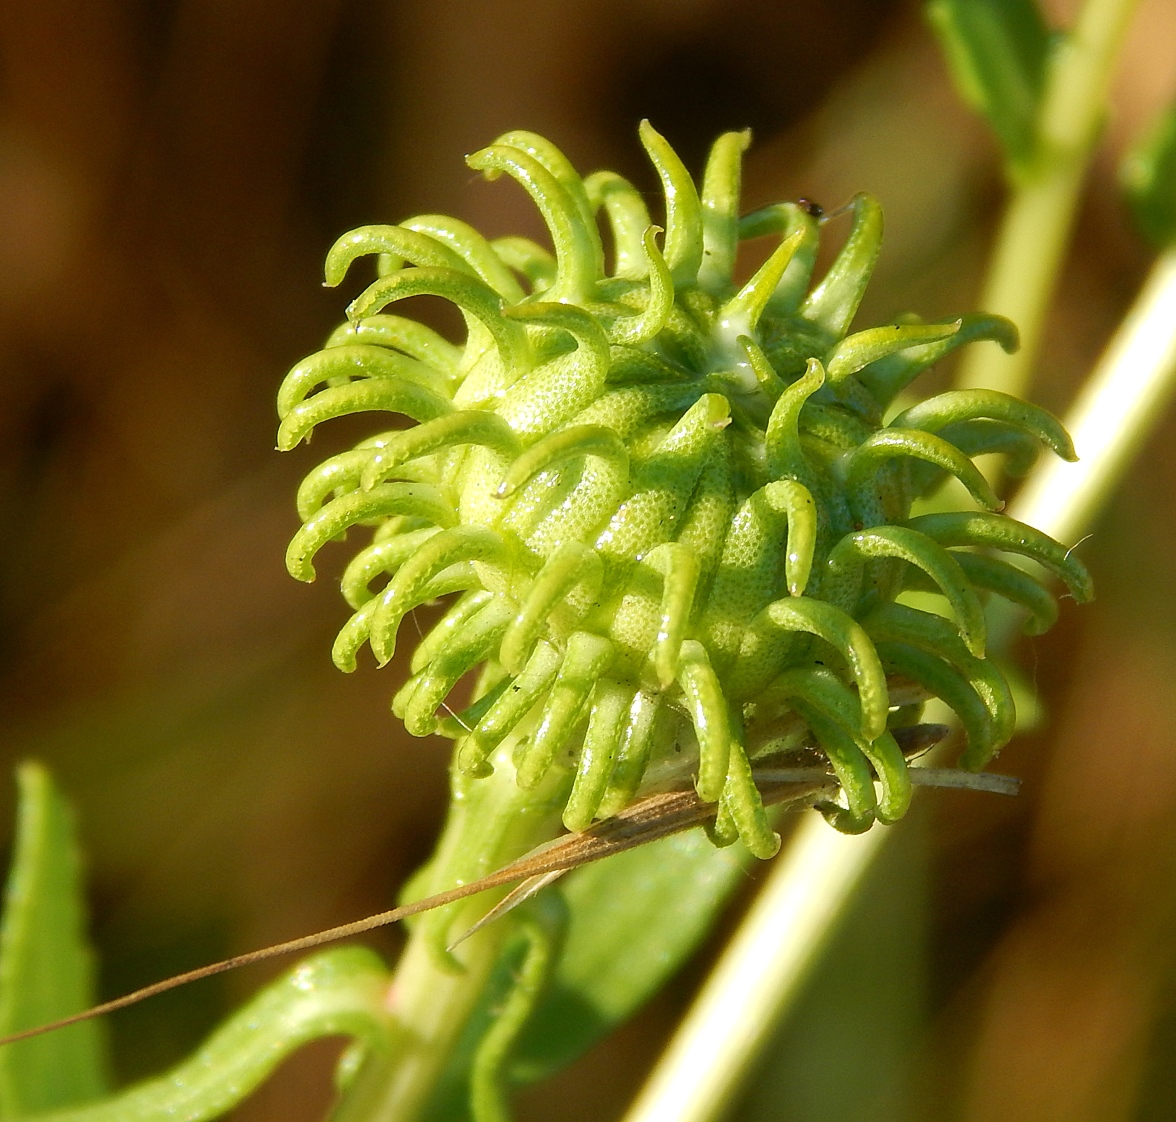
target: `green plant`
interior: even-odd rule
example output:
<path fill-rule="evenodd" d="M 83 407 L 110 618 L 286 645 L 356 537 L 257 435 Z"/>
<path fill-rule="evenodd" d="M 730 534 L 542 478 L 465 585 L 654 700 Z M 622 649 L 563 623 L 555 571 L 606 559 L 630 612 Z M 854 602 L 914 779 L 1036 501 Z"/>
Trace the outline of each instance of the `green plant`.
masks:
<path fill-rule="evenodd" d="M 327 348 L 292 369 L 279 394 L 279 448 L 292 449 L 322 421 L 366 409 L 407 413 L 418 427 L 377 435 L 308 475 L 298 495 L 303 525 L 286 555 L 291 574 L 308 581 L 315 552 L 346 529 L 376 521 L 372 542 L 346 568 L 342 590 L 355 612 L 335 641 L 335 664 L 348 671 L 365 641 L 381 663 L 391 658 L 402 619 L 419 604 L 458 590 L 462 595 L 419 645 L 393 708 L 416 736 L 440 730 L 455 738 L 454 809 L 436 857 L 411 891 L 433 893 L 486 874 L 566 829 L 582 830 L 646 793 L 694 782 L 701 800 L 719 804 L 711 836 L 768 858 L 779 846 L 760 799 L 751 762 L 808 761 L 819 750 L 835 772 L 846 802 L 818 804 L 838 828 L 854 833 L 903 816 L 912 790 L 898 733 L 916 723 L 924 696 L 941 696 L 960 713 L 968 734 L 967 763 L 978 768 L 1012 735 L 1013 704 L 1001 674 L 985 657 L 980 587 L 1032 605 L 1038 630 L 1054 618 L 1053 600 L 1029 575 L 1001 560 L 948 548 L 986 546 L 1027 555 L 1065 577 L 1077 599 L 1089 597 L 1088 577 L 1062 545 L 991 512 L 1001 505 L 966 454 L 1003 449 L 1031 463 L 1038 439 L 1072 459 L 1068 437 L 1048 414 L 999 393 L 964 390 L 914 405 L 883 426 L 883 414 L 916 374 L 963 342 L 990 337 L 1015 347 L 1011 325 L 983 315 L 933 325 L 910 321 L 848 334 L 881 244 L 881 210 L 865 195 L 853 201 L 853 227 L 827 276 L 810 288 L 820 219 L 796 203 L 737 218 L 743 134 L 725 134 L 713 147 L 700 192 L 663 139 L 646 123 L 641 135 L 667 196 L 664 258 L 640 196 L 620 176 L 600 172 L 582 181 L 555 147 L 531 133 L 510 133 L 467 160 L 473 168 L 518 179 L 548 223 L 556 256 L 514 239 L 492 245 L 456 221 L 429 216 L 346 234 L 327 255 L 327 283 L 337 284 L 357 256 L 380 254 L 382 275 L 357 298 Z M 372 1095 L 389 1118 L 419 1111 L 501 952 L 502 931 L 481 930 L 456 960 L 447 947 L 486 907 L 481 901 L 439 909 L 420 919 L 397 976 L 403 1017 L 415 1039 Z M 383 309 L 395 300 L 425 293 L 450 299 L 465 313 L 470 335 L 460 351 Z M 986 510 L 908 517 L 912 500 L 952 473 Z M 742 288 L 731 279 L 739 239 L 776 233 L 781 243 Z M 893 602 L 912 583 L 944 594 L 954 622 Z M 471 705 L 438 720 L 451 689 L 481 666 Z M 603 207 L 614 236 L 614 268 L 606 274 L 594 216 Z M 530 282 L 525 292 L 504 259 Z"/>
<path fill-rule="evenodd" d="M 482 172 L 513 175 L 531 194 L 550 227 L 556 255 L 517 237 L 489 243 L 458 221 L 430 216 L 347 234 L 328 255 L 327 282 L 337 285 L 357 256 L 379 255 L 379 278 L 357 298 L 325 349 L 291 370 L 279 397 L 281 448 L 293 448 L 322 421 L 364 410 L 407 414 L 418 424 L 371 438 L 311 472 L 297 497 L 302 528 L 287 554 L 292 575 L 311 580 L 316 550 L 357 525 L 375 529 L 342 578 L 354 614 L 335 643 L 336 663 L 349 670 L 366 642 L 381 663 L 393 657 L 400 622 L 420 604 L 455 592 L 459 598 L 418 646 L 393 710 L 417 736 L 438 732 L 455 739 L 451 816 L 434 857 L 406 890 L 410 901 L 482 877 L 556 837 L 691 785 L 714 812 L 709 837 L 682 833 L 574 873 L 558 891 L 532 895 L 551 878 L 525 883 L 512 912 L 454 945 L 495 902 L 488 892 L 418 916 L 385 1005 L 388 980 L 372 956 L 349 949 L 316 956 L 223 1027 L 190 1063 L 157 1081 L 85 1108 L 104 1088 L 97 1038 L 42 1037 L 9 1048 L 44 1048 L 43 1070 L 80 1072 L 78 1089 L 50 1102 L 18 1089 L 3 1117 L 63 1107 L 53 1118 L 214 1117 L 264 1077 L 284 1052 L 312 1036 L 343 1032 L 357 1039 L 342 1069 L 338 1119 L 505 1116 L 508 1087 L 554 1071 L 634 1009 L 693 948 L 737 877 L 742 857 L 719 854 L 712 842 L 767 858 L 779 846 L 760 789 L 783 763 L 832 773 L 810 797 L 835 828 L 853 834 L 905 812 L 923 701 L 938 696 L 960 717 L 968 767 L 981 767 L 1012 733 L 1013 707 L 1002 675 L 986 655 L 981 593 L 1010 599 L 1040 631 L 1057 613 L 1051 594 L 1022 568 L 973 549 L 1009 551 L 1045 565 L 1085 599 L 1089 580 L 1073 554 L 1037 530 L 994 513 L 1000 502 L 968 456 L 998 450 L 1023 472 L 1041 440 L 1071 460 L 1069 437 L 1048 414 L 984 387 L 895 404 L 914 376 L 962 343 L 987 338 L 1014 348 L 1012 325 L 991 315 L 927 324 L 914 320 L 848 333 L 881 243 L 878 204 L 859 195 L 846 243 L 823 281 L 809 289 L 822 215 L 799 203 L 738 216 L 739 164 L 747 136 L 728 133 L 715 144 L 699 191 L 663 138 L 646 125 L 641 135 L 666 192 L 665 240 L 660 248 L 639 194 L 611 172 L 580 179 L 554 147 L 530 133 L 509 133 L 469 161 Z M 0 968 L 19 979 L 5 992 L 52 995 L 4 1017 L 8 1031 L 70 1012 L 88 1001 L 82 944 L 64 813 L 46 780 L 26 772 L 26 816 L 57 825 L 22 827 Z M 397 298 L 440 295 L 461 308 L 469 333 L 461 347 L 383 309 Z M 910 510 L 949 474 L 961 480 L 984 511 Z M 781 242 L 745 286 L 731 281 L 738 241 L 773 233 Z M 606 274 L 594 214 L 603 207 L 614 239 L 613 266 Z M 896 602 L 910 590 L 944 597 L 944 616 Z M 453 713 L 446 698 L 475 671 L 471 702 Z M 1007 129 L 1011 152 L 1025 157 L 1023 129 Z M 1166 167 L 1162 130 L 1147 167 Z M 60 902 L 37 920 L 27 900 Z M 27 953 L 52 933 L 52 956 Z M 1156 191 L 1136 188 L 1149 215 Z M 43 869 L 43 890 L 21 889 Z"/>
<path fill-rule="evenodd" d="M 279 394 L 279 448 L 292 449 L 325 420 L 366 409 L 408 414 L 419 426 L 381 434 L 323 463 L 299 489 L 302 526 L 286 556 L 291 575 L 311 581 L 316 551 L 357 524 L 376 523 L 371 543 L 351 561 L 341 583 L 354 613 L 335 641 L 335 664 L 351 671 L 362 643 L 386 664 L 406 614 L 445 593 L 463 593 L 417 648 L 393 709 L 414 735 L 450 734 L 463 783 L 503 770 L 544 803 L 573 776 L 561 819 L 574 832 L 621 809 L 646 787 L 673 785 L 694 774 L 701 799 L 723 802 L 716 834 L 768 857 L 777 849 L 749 774 L 748 760 L 804 750 L 811 731 L 837 774 L 848 805 L 827 812 L 851 832 L 901 817 L 910 798 L 905 762 L 887 726 L 889 702 L 883 662 L 958 706 L 968 731 L 968 764 L 979 768 L 1012 733 L 1007 687 L 985 658 L 981 588 L 1032 606 L 1036 631 L 1048 627 L 1057 610 L 1042 588 L 1009 563 L 947 548 L 985 546 L 1026 555 L 1062 575 L 1079 601 L 1090 596 L 1086 572 L 1057 542 L 993 513 L 909 515 L 912 501 L 954 473 L 987 513 L 1001 505 L 968 455 L 1002 449 L 1031 464 L 1039 439 L 1072 460 L 1070 440 L 1049 414 L 996 392 L 958 391 L 911 406 L 883 425 L 882 416 L 915 375 L 962 343 L 988 337 L 1015 348 L 1012 325 L 985 315 L 936 324 L 905 322 L 847 334 L 881 246 L 881 209 L 866 195 L 853 201 L 853 229 L 827 276 L 809 292 L 820 220 L 795 203 L 737 218 L 743 134 L 725 134 L 713 148 L 700 194 L 668 144 L 646 123 L 641 135 L 666 192 L 665 257 L 638 192 L 612 172 L 580 179 L 554 145 L 530 133 L 508 133 L 466 162 L 492 176 L 505 172 L 524 184 L 547 221 L 557 256 L 512 239 L 497 248 L 457 221 L 429 216 L 346 234 L 327 255 L 327 283 L 338 284 L 357 256 L 382 254 L 382 275 L 357 298 L 326 348 L 291 370 Z M 460 351 L 383 309 L 422 292 L 452 300 L 466 314 L 470 335 Z M 743 287 L 731 279 L 739 239 L 779 233 L 781 244 Z M 956 625 L 891 603 L 912 583 L 944 594 Z M 440 722 L 436 713 L 457 683 L 480 667 L 472 705 Z M 604 207 L 612 225 L 616 264 L 606 274 L 594 215 Z M 502 259 L 512 260 L 532 283 L 526 293 Z M 883 782 L 882 804 L 876 803 L 871 764 Z"/>

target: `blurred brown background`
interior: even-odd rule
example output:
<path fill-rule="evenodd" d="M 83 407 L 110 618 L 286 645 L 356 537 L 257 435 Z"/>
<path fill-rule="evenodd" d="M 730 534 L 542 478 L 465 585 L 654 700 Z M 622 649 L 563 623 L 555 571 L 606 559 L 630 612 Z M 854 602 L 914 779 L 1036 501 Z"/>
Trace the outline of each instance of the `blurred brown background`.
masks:
<path fill-rule="evenodd" d="M 584 171 L 610 165 L 652 188 L 634 129 L 648 115 L 695 168 L 718 130 L 752 125 L 746 205 L 805 195 L 835 205 L 860 188 L 882 196 L 889 244 L 862 317 L 972 308 L 1002 190 L 993 142 L 957 101 L 916 4 L 867 0 L 556 0 L 417 0 L 4 0 L 0 12 L 0 737 L 5 767 L 27 754 L 47 759 L 78 804 L 88 855 L 105 996 L 200 962 L 381 909 L 430 847 L 445 802 L 445 743 L 408 739 L 386 710 L 397 672 L 335 673 L 327 651 L 346 609 L 329 580 L 301 587 L 282 571 L 297 479 L 349 434 L 323 434 L 312 451 L 276 455 L 272 398 L 282 374 L 340 319 L 345 297 L 319 288 L 321 256 L 344 228 L 425 211 L 453 212 L 492 233 L 539 233 L 537 216 L 516 186 L 476 181 L 460 158 L 510 127 L 549 134 Z M 1160 1120 L 1176 1117 L 1176 604 L 1173 428 L 1155 438 L 1083 552 L 1098 580 L 1099 600 L 1020 652 L 1048 713 L 1044 727 L 1007 750 L 1001 768 L 1026 777 L 1021 799 L 927 795 L 735 1114 L 742 1119 Z M 1132 34 L 1035 391 L 1039 402 L 1062 411 L 1145 273 L 1149 255 L 1128 227 L 1113 185 L 1117 154 L 1176 87 L 1176 2 L 1145 0 Z M 529 1120 L 618 1117 L 702 973 L 698 963 L 630 1027 L 520 1106 Z M 136 1078 L 174 1061 L 274 969 L 196 986 L 113 1019 L 118 1072 Z M 298 1057 L 236 1116 L 253 1122 L 321 1117 L 336 1047 L 323 1043 Z M 11 789 L 4 785 L 0 821 L 11 822 Z"/>

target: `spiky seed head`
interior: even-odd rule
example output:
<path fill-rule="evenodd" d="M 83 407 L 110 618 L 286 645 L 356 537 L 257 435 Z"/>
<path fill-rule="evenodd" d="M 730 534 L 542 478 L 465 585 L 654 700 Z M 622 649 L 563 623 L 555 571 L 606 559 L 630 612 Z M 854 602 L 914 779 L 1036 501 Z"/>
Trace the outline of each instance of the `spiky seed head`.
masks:
<path fill-rule="evenodd" d="M 980 768 L 1012 734 L 1009 687 L 986 655 L 982 595 L 998 594 L 1030 607 L 1038 631 L 1057 613 L 1039 580 L 992 553 L 1020 553 L 1061 577 L 1077 600 L 1091 596 L 1083 566 L 1054 541 L 997 513 L 1001 504 L 969 457 L 991 449 L 1014 452 L 1022 468 L 1039 441 L 1072 459 L 1067 435 L 1049 414 L 1000 393 L 958 390 L 914 405 L 884 424 L 893 401 L 919 373 L 962 344 L 986 339 L 1014 349 L 1016 329 L 1002 318 L 976 314 L 928 324 L 914 318 L 849 332 L 882 245 L 882 210 L 868 194 L 853 199 L 849 233 L 828 273 L 812 283 L 823 212 L 802 200 L 739 215 L 740 165 L 749 134 L 729 133 L 715 141 L 699 189 L 669 144 L 646 121 L 640 135 L 666 196 L 656 227 L 640 194 L 618 174 L 601 171 L 582 179 L 555 145 L 532 133 L 509 132 L 466 161 L 489 178 L 507 174 L 528 192 L 548 225 L 554 252 L 520 237 L 490 242 L 461 221 L 430 215 L 341 237 L 327 256 L 327 284 L 340 284 L 357 257 L 377 255 L 377 279 L 354 300 L 326 348 L 295 366 L 279 391 L 279 448 L 292 449 L 323 421 L 358 411 L 408 415 L 417 426 L 381 432 L 314 470 L 298 494 L 302 526 L 287 552 L 291 575 L 310 581 L 316 550 L 354 526 L 371 527 L 371 539 L 348 566 L 342 588 L 354 612 L 335 642 L 335 663 L 349 671 L 366 643 L 382 664 L 392 657 L 404 618 L 420 604 L 453 596 L 448 612 L 420 642 L 392 707 L 415 736 L 438 732 L 456 739 L 456 767 L 473 776 L 510 766 L 523 787 L 538 785 L 555 767 L 570 775 L 565 824 L 579 830 L 649 790 L 693 780 L 702 799 L 720 802 L 718 835 L 739 836 L 761 857 L 778 846 L 760 805 L 752 765 L 772 756 L 820 753 L 840 780 L 843 805 L 824 807 L 835 827 L 856 831 L 903 815 L 911 787 L 892 727 L 918 719 L 910 700 L 938 695 L 959 714 L 966 734 L 965 764 Z M 462 311 L 466 337 L 455 343 L 385 309 L 419 293 L 445 297 Z M 911 517 L 911 504 L 953 474 L 983 509 Z M 733 279 L 739 243 L 764 236 L 778 243 L 743 285 Z M 906 589 L 940 593 L 946 615 L 931 614 L 900 602 Z M 471 671 L 479 672 L 472 702 L 454 714 L 446 698 Z M 607 256 L 597 226 L 601 214 L 612 238 Z"/>

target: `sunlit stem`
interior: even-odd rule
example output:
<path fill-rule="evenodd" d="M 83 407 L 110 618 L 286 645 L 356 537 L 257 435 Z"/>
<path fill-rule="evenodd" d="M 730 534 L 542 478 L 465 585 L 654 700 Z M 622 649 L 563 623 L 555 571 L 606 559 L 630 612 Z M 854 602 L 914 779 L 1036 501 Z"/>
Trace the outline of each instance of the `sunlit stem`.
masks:
<path fill-rule="evenodd" d="M 478 1002 L 512 928 L 509 923 L 491 923 L 461 943 L 454 953 L 461 969 L 448 968 L 441 959 L 448 933 L 459 933 L 472 927 L 497 901 L 493 894 L 478 894 L 446 911 L 437 941 L 436 912 L 414 926 L 407 945 L 397 965 L 386 1004 L 396 1024 L 390 1053 L 370 1056 L 331 1116 L 331 1122 L 410 1122 L 423 1116 L 460 1036 Z M 456 776 L 449 818 L 419 891 L 426 893 L 438 887 L 466 881 L 507 863 L 559 833 L 559 813 L 567 795 L 567 777 L 559 768 L 537 789 L 525 792 L 516 786 L 508 742 L 495 756 L 492 776 L 469 780 Z"/>
<path fill-rule="evenodd" d="M 1048 70 L 1039 119 L 1036 159 L 1014 188 L 1000 225 L 980 305 L 985 311 L 1009 317 L 1021 331 L 1021 349 L 1011 356 L 990 348 L 973 348 L 962 367 L 958 384 L 962 387 L 985 387 L 1023 396 L 1034 370 L 1041 344 L 1043 327 L 1070 238 L 1081 186 L 1106 112 L 1107 98 L 1116 58 L 1137 0 L 1088 0 L 1076 22 L 1058 46 Z"/>
<path fill-rule="evenodd" d="M 1008 513 L 1064 542 L 1073 542 L 1094 519 L 1122 477 L 1133 456 L 1168 405 L 1176 385 L 1176 246 L 1167 250 L 1155 264 L 1141 292 L 1072 407 L 1066 422 L 1080 459 L 1072 464 L 1056 458 L 1044 462 L 1018 495 Z"/>

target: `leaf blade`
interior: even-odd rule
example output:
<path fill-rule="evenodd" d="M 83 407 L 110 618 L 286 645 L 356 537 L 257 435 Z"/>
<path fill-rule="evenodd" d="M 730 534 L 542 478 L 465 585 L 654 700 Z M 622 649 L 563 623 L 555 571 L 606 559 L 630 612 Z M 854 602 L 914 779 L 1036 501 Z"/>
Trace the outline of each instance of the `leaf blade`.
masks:
<path fill-rule="evenodd" d="M 19 799 L 15 848 L 0 931 L 0 1035 L 13 1032 L 80 1011 L 94 1003 L 95 961 L 85 931 L 86 918 L 80 859 L 70 809 L 45 767 L 30 761 L 17 768 Z M 0 1049 L 0 1118 L 5 1119 L 74 1105 L 102 1096 L 108 1088 L 104 1031 L 97 1022 L 88 1022 Z"/>
<path fill-rule="evenodd" d="M 336 1084 L 346 1093 L 366 1056 L 384 1056 L 391 1047 L 395 1025 L 387 1006 L 389 974 L 382 960 L 371 950 L 357 945 L 329 949 L 302 961 L 255 995 L 248 1003 L 220 1023 L 196 1051 L 168 1071 L 127 1088 L 101 1102 L 41 1115 L 35 1122 L 210 1122 L 237 1106 L 263 1082 L 286 1057 L 309 1042 L 327 1036 L 350 1036 L 353 1045 L 336 1072 Z"/>
<path fill-rule="evenodd" d="M 548 992 L 527 1025 L 517 1045 L 511 1067 L 512 1078 L 519 1083 L 533 1082 L 563 1067 L 632 1014 L 696 951 L 753 860 L 741 846 L 716 850 L 700 827 L 672 835 L 575 870 L 560 886 L 570 913 L 565 943 Z"/>
<path fill-rule="evenodd" d="M 1035 0 L 931 0 L 926 7 L 927 17 L 939 39 L 959 94 L 972 108 L 986 118 L 1002 144 L 1010 172 L 1022 173 L 1035 158 L 1037 146 L 1037 122 L 1050 47 L 1050 33 Z"/>

